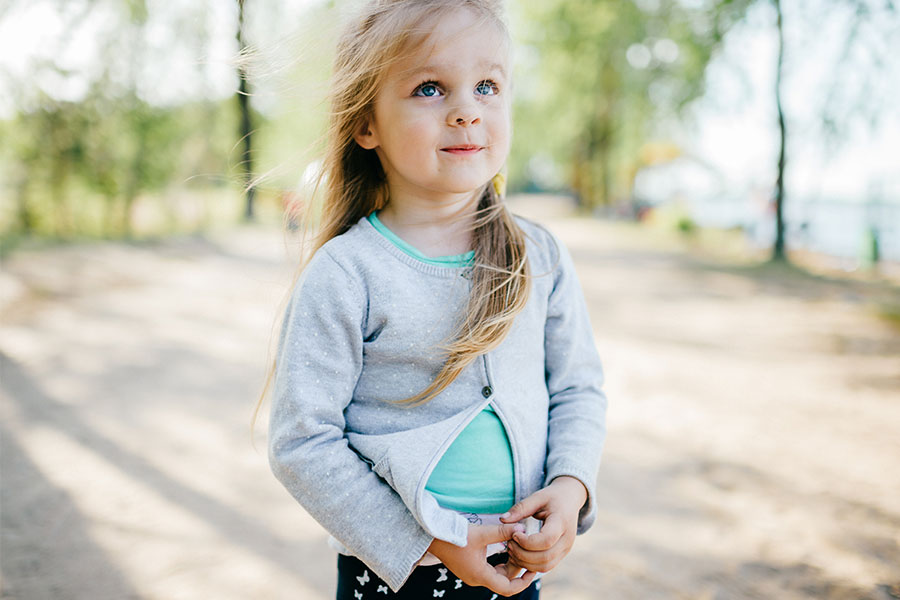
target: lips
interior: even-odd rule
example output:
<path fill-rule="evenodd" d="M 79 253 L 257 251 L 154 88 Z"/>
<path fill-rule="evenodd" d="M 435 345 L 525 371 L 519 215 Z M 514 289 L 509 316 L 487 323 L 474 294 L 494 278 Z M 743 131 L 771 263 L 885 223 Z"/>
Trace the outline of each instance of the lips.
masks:
<path fill-rule="evenodd" d="M 476 145 L 472 145 L 466 144 L 464 145 L 458 145 L 442 148 L 441 150 L 448 153 L 461 155 L 472 154 L 482 151 L 483 147 Z"/>

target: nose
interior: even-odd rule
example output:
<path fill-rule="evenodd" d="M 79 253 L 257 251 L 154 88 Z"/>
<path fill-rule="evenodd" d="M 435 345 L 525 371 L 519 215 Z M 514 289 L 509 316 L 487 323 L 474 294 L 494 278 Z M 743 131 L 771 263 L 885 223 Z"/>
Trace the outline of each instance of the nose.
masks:
<path fill-rule="evenodd" d="M 477 108 L 471 101 L 467 103 L 461 103 L 455 106 L 448 112 L 447 119 L 447 124 L 451 126 L 467 127 L 471 125 L 479 124 L 481 120 L 479 112 Z"/>

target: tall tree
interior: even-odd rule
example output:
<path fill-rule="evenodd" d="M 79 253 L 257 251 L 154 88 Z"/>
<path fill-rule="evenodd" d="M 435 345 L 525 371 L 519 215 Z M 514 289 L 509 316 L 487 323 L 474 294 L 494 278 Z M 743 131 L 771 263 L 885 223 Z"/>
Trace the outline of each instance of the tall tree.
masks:
<path fill-rule="evenodd" d="M 202 160 L 214 170 L 224 171 L 226 139 L 219 130 L 211 131 L 216 119 L 197 119 L 198 106 L 187 104 L 178 107 L 152 105 L 144 95 L 155 83 L 147 79 L 149 66 L 160 61 L 158 50 L 149 47 L 146 30 L 149 15 L 145 0 L 84 0 L 79 3 L 57 1 L 63 34 L 47 41 L 44 56 L 33 56 L 26 75 L 0 70 L 0 78 L 12 97 L 14 116 L 3 125 L 4 144 L 0 145 L 0 171 L 9 171 L 15 193 L 17 223 L 4 224 L 4 231 L 65 237 L 82 234 L 128 235 L 133 228 L 132 213 L 139 196 L 196 174 L 189 167 Z M 78 30 L 91 20 L 99 31 L 94 39 L 98 58 L 97 68 L 79 72 L 65 61 Z M 43 89 L 47 82 L 57 82 L 72 77 L 85 83 L 86 91 L 79 100 L 64 100 L 51 95 L 55 88 Z M 28 10 L 26 1 L 4 6 L 0 19 L 15 19 L 18 12 Z M 185 140 L 196 139 L 192 147 L 186 147 Z"/>
<path fill-rule="evenodd" d="M 254 202 L 255 190 L 252 184 L 253 164 L 252 159 L 252 118 L 249 103 L 249 84 L 245 64 L 241 62 L 238 70 L 239 80 L 239 87 L 237 98 L 240 114 L 240 128 L 239 132 L 243 147 L 241 164 L 245 175 L 246 190 L 244 218 L 249 221 L 254 219 Z M 239 15 L 238 20 L 237 39 L 241 55 L 245 55 L 247 51 L 247 46 L 244 36 L 244 12 L 245 0 L 238 0 Z"/>
<path fill-rule="evenodd" d="M 569 180 L 581 204 L 588 209 L 610 204 L 615 196 L 629 197 L 641 146 L 652 136 L 658 123 L 676 116 L 704 90 L 704 70 L 719 47 L 726 31 L 741 19 L 750 0 L 719 0 L 690 6 L 674 0 L 547 0 L 524 7 L 525 45 L 539 58 L 531 73 L 525 73 L 523 99 L 518 106 L 517 135 L 531 147 L 539 147 L 557 163 L 571 165 Z M 518 164 L 527 165 L 527 159 L 518 155 Z"/>
<path fill-rule="evenodd" d="M 776 223 L 776 236 L 774 244 L 772 260 L 783 261 L 787 258 L 785 252 L 783 205 L 784 201 L 784 185 L 786 142 L 786 127 L 782 99 L 782 82 L 784 59 L 784 32 L 781 0 L 773 0 L 776 13 L 776 23 L 778 43 L 776 76 L 775 81 L 775 102 L 778 119 L 780 144 L 778 158 L 776 183 L 774 192 Z"/>
<path fill-rule="evenodd" d="M 900 38 L 900 19 L 893 0 L 835 0 L 826 6 L 825 14 L 835 14 L 844 9 L 848 16 L 842 54 L 833 69 L 826 102 L 818 117 L 829 141 L 840 139 L 854 121 L 861 119 L 874 130 L 887 107 L 896 103 L 896 90 L 882 90 L 883 96 L 875 91 L 875 82 L 883 78 L 891 65 L 888 61 L 891 48 L 896 48 Z M 783 7 L 780 0 L 773 0 L 778 46 L 774 95 L 779 131 L 779 146 L 774 197 L 776 220 L 776 230 L 771 260 L 775 262 L 787 262 L 785 242 L 785 221 L 784 216 L 786 200 L 785 179 L 788 162 L 786 157 L 788 138 L 783 96 L 786 47 L 790 41 L 786 39 Z M 806 6 L 809 19 L 821 18 L 822 6 L 817 3 L 813 10 Z M 855 87 L 846 84 L 851 72 L 859 82 Z M 794 4 L 798 12 L 804 8 L 801 4 Z M 843 96 L 843 104 L 836 99 Z"/>

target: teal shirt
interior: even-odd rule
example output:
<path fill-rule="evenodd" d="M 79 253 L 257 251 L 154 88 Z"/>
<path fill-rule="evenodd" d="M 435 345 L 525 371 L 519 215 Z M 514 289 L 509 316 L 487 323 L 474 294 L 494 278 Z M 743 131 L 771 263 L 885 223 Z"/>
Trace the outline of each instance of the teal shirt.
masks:
<path fill-rule="evenodd" d="M 470 265 L 474 260 L 474 250 L 461 254 L 436 257 L 428 257 L 422 253 L 412 245 L 402 239 L 389 229 L 377 218 L 377 211 L 372 213 L 368 216 L 368 220 L 378 232 L 382 234 L 405 253 L 424 262 L 438 266 L 457 267 Z"/>
<path fill-rule="evenodd" d="M 512 452 L 505 428 L 492 406 L 488 404 L 458 436 L 444 454 L 430 476 L 425 489 L 433 494 L 441 506 L 459 511 L 490 514 L 506 512 L 514 503 L 514 470 Z M 424 262 L 439 266 L 456 267 L 470 265 L 474 259 L 474 251 L 452 256 L 428 257 L 400 238 L 383 224 L 374 212 L 367 217 L 375 229 L 406 253 Z"/>

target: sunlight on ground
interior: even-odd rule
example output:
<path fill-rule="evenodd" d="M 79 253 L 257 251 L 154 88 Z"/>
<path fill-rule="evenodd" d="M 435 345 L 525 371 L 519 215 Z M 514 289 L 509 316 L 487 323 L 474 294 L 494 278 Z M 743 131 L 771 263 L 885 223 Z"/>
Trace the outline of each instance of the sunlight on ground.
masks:
<path fill-rule="evenodd" d="M 608 598 L 888 598 L 889 587 L 900 582 L 900 490 L 896 479 L 884 476 L 899 470 L 900 332 L 875 314 L 873 306 L 898 304 L 898 289 L 887 284 L 750 268 L 624 224 L 572 218 L 563 204 L 539 201 L 518 208 L 539 218 L 566 242 L 578 266 L 605 372 L 610 405 L 608 441 L 598 483 L 600 512 L 596 525 L 577 541 L 571 555 L 544 580 L 543 599 L 593 598 L 601 586 Z M 272 324 L 294 268 L 277 229 L 244 227 L 158 243 L 77 245 L 15 253 L 4 264 L 3 279 L 18 282 L 0 309 L 0 351 L 3 361 L 2 397 L 4 593 L 14 597 L 99 598 L 330 598 L 334 594 L 335 558 L 323 531 L 276 482 L 266 463 L 264 434 L 252 449 L 248 422 L 264 378 Z"/>

